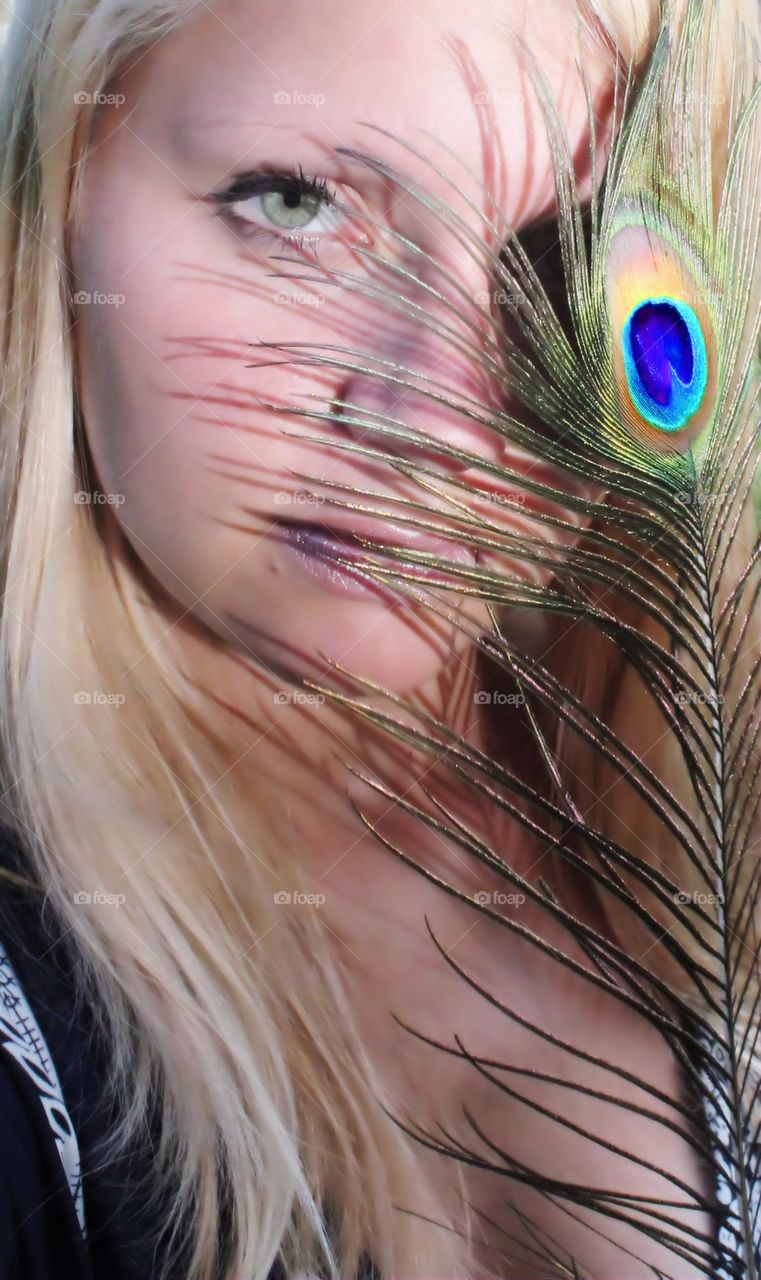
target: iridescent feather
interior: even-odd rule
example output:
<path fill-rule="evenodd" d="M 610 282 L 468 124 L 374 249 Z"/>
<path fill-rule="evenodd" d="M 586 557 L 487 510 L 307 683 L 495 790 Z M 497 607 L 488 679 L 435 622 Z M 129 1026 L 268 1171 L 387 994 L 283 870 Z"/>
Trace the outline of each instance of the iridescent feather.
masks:
<path fill-rule="evenodd" d="M 328 430 L 308 438 L 361 457 L 382 458 L 419 488 L 420 499 L 400 501 L 394 519 L 468 540 L 482 555 L 475 568 L 397 547 L 392 565 L 377 561 L 381 544 L 365 538 L 367 574 L 404 587 L 448 619 L 447 590 L 432 591 L 419 569 L 440 566 L 456 591 L 489 602 L 494 629 L 471 639 L 526 699 L 526 718 L 546 775 L 534 789 L 504 762 L 473 750 L 439 720 L 393 696 L 406 715 L 367 707 L 358 676 L 354 695 L 306 680 L 356 717 L 429 754 L 487 805 L 509 815 L 628 917 L 637 952 L 576 918 L 559 890 L 529 881 L 432 795 L 427 812 L 368 776 L 365 781 L 536 901 L 586 955 L 586 968 L 535 933 L 532 946 L 632 1008 L 666 1039 L 683 1069 L 686 1099 L 700 1099 L 705 1122 L 697 1138 L 683 1112 L 683 1129 L 715 1180 L 715 1240 L 687 1231 L 668 1200 L 633 1202 L 614 1188 L 589 1187 L 561 1168 L 551 1180 L 503 1150 L 470 1152 L 441 1134 L 415 1134 L 444 1155 L 469 1160 L 578 1211 L 625 1223 L 671 1250 L 675 1278 L 685 1265 L 713 1280 L 758 1280 L 761 1275 L 760 1017 L 758 933 L 761 657 L 757 651 L 761 542 L 749 515 L 759 470 L 759 257 L 761 208 L 758 53 L 738 36 L 721 131 L 713 98 L 716 11 L 691 0 L 679 25 L 667 6 L 643 77 L 629 76 L 614 108 L 618 126 L 596 198 L 583 210 L 563 129 L 544 78 L 524 51 L 551 138 L 564 297 L 554 306 L 518 233 L 487 256 L 497 289 L 518 302 L 493 315 L 488 334 L 473 327 L 471 349 L 504 392 L 503 410 L 448 396 L 446 385 L 377 359 L 361 347 L 269 344 L 295 361 L 390 379 L 446 401 L 569 478 L 567 490 L 414 432 L 393 416 L 340 404 L 335 415 L 362 425 L 364 440 L 349 440 Z M 634 710 L 627 723 L 611 722 L 559 664 L 539 659 L 517 640 L 508 619 L 528 607 L 560 625 L 592 628 L 615 655 Z M 602 833 L 594 805 L 581 805 L 557 745 L 571 736 L 584 746 L 592 775 L 637 796 L 639 830 Z M 514 526 L 473 507 L 479 484 L 488 495 L 498 485 L 547 498 L 551 508 L 526 508 Z M 659 777 L 636 733 L 645 709 L 674 747 L 675 776 Z M 472 471 L 462 483 L 398 453 L 422 440 L 428 449 L 469 461 Z M 337 506 L 373 512 L 372 493 L 301 475 Z M 361 293 L 367 278 L 303 265 L 285 275 Z M 409 302 L 402 277 L 390 262 L 386 301 L 424 326 L 440 323 Z M 522 1076 L 475 1060 L 458 1040 L 457 1051 L 515 1096 Z M 506 929 L 527 934 L 516 918 L 436 881 Z M 479 254 L 486 250 L 451 206 L 429 204 Z M 343 151 L 424 202 L 376 155 Z M 545 1238 L 540 1249 L 553 1276 L 579 1273 Z M 623 1072 L 604 1062 L 609 1100 L 624 1090 Z M 589 528 L 560 551 L 547 531 L 577 532 L 580 518 Z M 729 578 L 728 547 L 745 547 L 745 569 Z M 433 881 L 432 872 L 375 832 L 392 853 Z M 519 1017 L 502 995 L 491 995 L 495 1016 Z M 324 422 L 327 414 L 300 405 L 283 411 Z M 526 572 L 501 569 L 497 552 Z M 538 564 L 551 572 L 549 584 L 531 573 Z M 470 979 L 441 947 L 442 961 Z"/>

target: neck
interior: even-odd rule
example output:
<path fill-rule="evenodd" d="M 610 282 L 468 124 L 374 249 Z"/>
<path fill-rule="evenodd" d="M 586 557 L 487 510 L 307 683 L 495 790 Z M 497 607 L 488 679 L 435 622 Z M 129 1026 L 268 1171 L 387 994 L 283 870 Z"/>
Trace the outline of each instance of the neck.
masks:
<path fill-rule="evenodd" d="M 393 1018 L 452 1047 L 452 1031 L 476 1041 L 487 1007 L 446 963 L 429 934 L 429 927 L 444 950 L 490 987 L 496 970 L 507 971 L 509 938 L 395 855 L 394 848 L 409 854 L 427 872 L 469 894 L 508 886 L 441 831 L 442 818 L 426 791 L 488 846 L 510 856 L 510 865 L 527 867 L 533 855 L 520 828 L 490 801 L 482 802 L 446 763 L 463 744 L 488 753 L 489 705 L 477 698 L 485 678 L 475 650 L 452 656 L 429 685 L 408 698 L 413 707 L 441 720 L 450 738 L 435 755 L 389 734 L 331 701 L 274 702 L 278 681 L 250 681 L 257 700 L 249 714 L 236 720 L 238 739 L 230 745 L 245 787 L 252 797 L 269 797 L 266 807 L 272 846 L 288 864 L 303 868 L 302 890 L 325 898 L 318 909 L 373 1070 L 392 1112 L 433 1124 L 459 1113 L 463 1097 L 473 1097 L 473 1068 L 417 1040 Z M 420 1149 L 421 1159 L 456 1220 L 463 1189 L 462 1167 Z M 232 663 L 224 680 L 214 667 L 214 690 L 233 707 L 253 704 L 241 696 L 242 667 Z M 414 728 L 415 714 L 380 697 L 359 696 L 364 706 Z M 394 801 L 394 795 L 439 820 L 431 827 Z M 475 1194 L 479 1174 L 467 1177 L 465 1191 Z M 499 716 L 515 720 L 515 708 L 508 705 Z"/>

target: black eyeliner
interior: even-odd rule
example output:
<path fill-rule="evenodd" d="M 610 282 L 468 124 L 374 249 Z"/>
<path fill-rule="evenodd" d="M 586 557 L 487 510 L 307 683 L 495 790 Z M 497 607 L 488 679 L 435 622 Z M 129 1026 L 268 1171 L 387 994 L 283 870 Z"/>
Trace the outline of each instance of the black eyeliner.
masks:
<path fill-rule="evenodd" d="M 212 194 L 214 200 L 224 204 L 234 203 L 266 193 L 275 192 L 286 193 L 290 191 L 317 196 L 330 205 L 335 205 L 335 198 L 330 191 L 325 179 L 305 175 L 300 165 L 298 170 L 283 171 L 271 170 L 263 170 L 241 175 L 226 189 Z"/>

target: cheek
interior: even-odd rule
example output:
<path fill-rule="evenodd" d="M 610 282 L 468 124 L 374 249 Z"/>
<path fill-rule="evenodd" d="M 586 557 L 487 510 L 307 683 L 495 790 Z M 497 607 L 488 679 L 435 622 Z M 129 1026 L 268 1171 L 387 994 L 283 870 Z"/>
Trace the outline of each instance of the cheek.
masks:
<path fill-rule="evenodd" d="M 78 374 L 84 419 L 99 489 L 115 496 L 113 508 L 135 550 L 168 589 L 185 600 L 203 595 L 245 552 L 256 520 L 245 508 L 272 509 L 274 491 L 291 487 L 285 468 L 295 464 L 294 443 L 280 433 L 296 424 L 261 407 L 259 399 L 294 403 L 294 391 L 316 390 L 315 380 L 270 363 L 268 369 L 247 368 L 257 355 L 252 345 L 260 335 L 290 341 L 314 336 L 316 317 L 272 299 L 278 282 L 261 282 L 262 269 L 232 246 L 229 254 L 239 286 L 230 288 L 231 266 L 220 251 L 218 221 L 201 228 L 190 214 L 171 237 L 160 233 L 176 209 L 148 226 L 137 205 L 120 207 L 128 235 L 116 235 L 114 219 L 82 224 L 79 243 L 88 247 L 73 260 L 77 289 L 92 300 L 78 304 L 76 315 Z"/>
<path fill-rule="evenodd" d="M 189 606 L 211 589 L 241 556 L 250 537 L 240 526 L 253 523 L 244 508 L 271 505 L 267 430 L 248 430 L 229 423 L 226 406 L 206 404 L 206 362 L 185 360 L 181 381 L 162 369 L 153 354 L 124 330 L 122 318 L 103 316 L 97 328 L 87 322 L 81 343 L 81 375 L 84 418 L 98 489 L 113 495 L 111 508 L 139 557 L 171 594 Z"/>
<path fill-rule="evenodd" d="M 316 406 L 296 397 L 315 392 L 324 402 L 335 394 L 341 374 L 333 374 L 331 386 L 320 370 L 285 365 L 281 353 L 255 350 L 257 341 L 329 342 L 327 308 L 303 305 L 291 296 L 300 285 L 266 278 L 267 266 L 254 261 L 214 218 L 205 219 L 174 201 L 145 217 L 145 183 L 139 201 L 104 191 L 96 220 L 83 224 L 81 242 L 89 247 L 74 263 L 78 290 L 121 297 L 119 304 L 83 303 L 76 313 L 76 336 L 82 408 L 98 488 L 119 498 L 109 509 L 142 563 L 174 600 L 231 643 L 282 662 L 284 639 L 298 637 L 299 647 L 342 661 L 349 652 L 359 671 L 400 690 L 414 687 L 433 676 L 452 646 L 452 636 L 437 647 L 416 628 L 375 606 L 345 603 L 301 583 L 287 558 L 260 536 L 274 514 L 283 514 L 276 493 L 292 491 L 295 481 L 287 470 L 325 472 L 325 459 L 282 434 L 300 424 L 262 407 L 261 401 Z M 266 368 L 249 368 L 259 358 L 269 362 Z"/>

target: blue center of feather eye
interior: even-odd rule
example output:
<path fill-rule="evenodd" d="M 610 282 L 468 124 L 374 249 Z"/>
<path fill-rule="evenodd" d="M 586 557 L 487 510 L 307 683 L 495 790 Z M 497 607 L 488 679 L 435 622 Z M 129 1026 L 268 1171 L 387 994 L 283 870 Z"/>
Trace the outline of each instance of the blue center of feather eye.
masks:
<path fill-rule="evenodd" d="M 629 314 L 622 331 L 623 358 L 629 390 L 635 407 L 648 422 L 664 431 L 676 431 L 683 427 L 699 408 L 705 392 L 708 378 L 706 346 L 700 322 L 691 307 L 679 300 L 661 296 L 639 304 Z"/>

